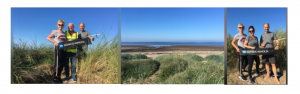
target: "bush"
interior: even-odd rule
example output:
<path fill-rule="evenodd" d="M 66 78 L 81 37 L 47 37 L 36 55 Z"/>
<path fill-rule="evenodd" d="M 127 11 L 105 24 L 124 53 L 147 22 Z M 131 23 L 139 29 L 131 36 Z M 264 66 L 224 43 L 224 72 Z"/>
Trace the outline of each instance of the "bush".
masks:
<path fill-rule="evenodd" d="M 170 80 L 165 82 L 165 83 L 174 84 L 224 84 L 224 64 L 206 63 L 194 63 L 188 67 L 183 73 L 175 74 L 172 78 L 171 76 Z"/>
<path fill-rule="evenodd" d="M 156 72 L 159 68 L 160 67 L 160 63 L 158 61 L 150 59 L 145 59 L 147 60 L 132 60 L 134 61 L 126 60 L 121 62 L 121 78 L 122 82 L 126 81 L 128 78 L 143 79 L 144 79 L 150 76 Z"/>
<path fill-rule="evenodd" d="M 130 54 L 121 54 L 121 60 L 130 60 L 134 58 L 134 56 Z"/>
<path fill-rule="evenodd" d="M 133 59 L 147 59 L 147 56 L 144 54 L 135 54 L 133 57 Z"/>
<path fill-rule="evenodd" d="M 178 73 L 184 71 L 188 65 L 191 61 L 187 59 L 184 59 L 182 55 L 174 54 L 170 54 L 166 55 L 163 55 L 156 58 L 156 60 L 157 60 L 161 63 L 160 72 L 158 76 L 163 82 L 165 80 L 176 73 Z"/>
<path fill-rule="evenodd" d="M 194 61 L 195 62 L 200 62 L 204 60 L 201 56 L 194 54 L 184 54 L 183 56 L 184 58 L 188 58 Z"/>
<path fill-rule="evenodd" d="M 220 55 L 208 55 L 210 56 L 205 57 L 205 59 L 207 62 L 216 63 L 224 63 L 224 55 L 223 57 Z"/>

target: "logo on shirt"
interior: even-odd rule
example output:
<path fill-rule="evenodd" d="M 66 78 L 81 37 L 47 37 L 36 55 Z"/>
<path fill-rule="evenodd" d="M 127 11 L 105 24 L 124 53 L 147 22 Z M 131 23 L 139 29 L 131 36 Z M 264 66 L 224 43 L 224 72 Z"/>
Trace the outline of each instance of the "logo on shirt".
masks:
<path fill-rule="evenodd" d="M 57 38 L 62 40 L 64 41 L 67 41 L 67 39 L 65 35 L 61 35 Z"/>
<path fill-rule="evenodd" d="M 246 41 L 245 40 L 245 37 L 243 37 L 239 40 L 242 42 Z"/>
<path fill-rule="evenodd" d="M 246 50 L 243 50 L 242 53 L 245 54 L 246 54 Z"/>
<path fill-rule="evenodd" d="M 59 48 L 63 48 L 63 44 L 59 44 Z"/>

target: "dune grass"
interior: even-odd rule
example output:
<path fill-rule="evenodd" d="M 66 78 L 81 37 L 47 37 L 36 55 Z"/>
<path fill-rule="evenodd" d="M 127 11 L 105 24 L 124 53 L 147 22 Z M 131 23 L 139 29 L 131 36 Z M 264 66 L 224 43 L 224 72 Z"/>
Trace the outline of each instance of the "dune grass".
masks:
<path fill-rule="evenodd" d="M 36 42 L 29 43 L 20 40 L 20 43 L 13 42 L 13 47 L 12 52 L 13 54 L 11 64 L 11 73 L 12 79 L 11 84 L 20 83 L 51 83 L 52 78 L 51 74 L 53 71 L 54 63 L 55 61 L 54 45 L 46 45 L 44 44 L 40 45 L 36 45 Z M 88 84 L 97 83 L 118 83 L 117 72 L 118 60 L 118 42 L 117 36 L 113 38 L 108 38 L 103 34 L 101 39 L 95 47 L 91 47 L 88 53 L 86 58 L 85 56 L 79 65 L 77 61 L 77 68 L 80 68 L 80 71 L 77 72 L 77 77 L 80 83 L 90 83 Z"/>
<path fill-rule="evenodd" d="M 224 60 L 220 60 L 219 62 L 215 61 L 214 62 L 208 61 L 205 63 L 201 62 L 205 60 L 205 59 L 195 54 L 169 54 L 165 55 L 157 56 L 154 60 L 161 64 L 160 65 L 159 68 L 155 74 L 152 75 L 158 79 L 154 82 L 157 84 L 223 84 L 224 82 Z M 136 60 L 122 60 L 122 72 L 125 70 L 123 70 L 123 63 L 133 62 L 137 64 Z M 221 58 L 224 58 L 224 53 L 219 55 L 218 55 L 217 59 Z M 144 78 L 142 79 L 138 79 L 141 83 L 139 84 L 141 84 L 148 78 Z M 122 76 L 122 82 L 131 77 L 124 78 L 124 80 Z M 144 71 L 147 71 L 142 68 L 138 68 Z M 132 67 L 128 67 L 124 64 L 126 68 L 130 68 Z M 131 82 L 134 83 L 140 83 L 138 82 Z M 210 58 L 212 59 L 216 59 L 217 58 Z M 145 59 L 148 60 L 152 60 L 150 59 Z M 126 69 L 125 71 L 128 70 L 130 69 Z M 215 55 L 210 56 L 211 57 Z M 143 81 L 140 80 L 145 80 Z"/>
<path fill-rule="evenodd" d="M 77 74 L 80 81 L 80 83 L 99 84 L 101 83 L 106 84 L 114 84 L 118 83 L 118 75 L 117 71 L 118 63 L 118 38 L 116 35 L 114 38 L 110 38 L 106 37 L 106 34 L 102 34 L 102 36 L 100 40 L 97 44 L 96 46 L 89 48 L 91 50 L 87 53 L 87 57 L 83 57 L 82 61 L 78 67 L 80 68 L 80 70 Z"/>
<path fill-rule="evenodd" d="M 121 78 L 122 82 L 123 82 L 129 78 L 140 79 L 144 79 L 151 76 L 153 74 L 157 71 L 160 66 L 160 63 L 158 61 L 150 59 L 146 59 L 142 60 L 135 60 L 131 61 L 127 60 L 126 61 L 122 61 L 121 66 Z"/>
<path fill-rule="evenodd" d="M 229 33 L 227 36 L 227 69 L 229 74 L 232 71 L 238 71 L 238 57 L 237 53 L 235 49 L 232 45 L 231 43 L 233 39 L 233 38 Z M 279 50 L 275 51 L 276 65 L 279 71 L 277 72 L 284 72 L 282 71 L 286 70 L 287 64 L 287 44 L 286 40 L 280 40 Z M 286 34 L 286 30 L 279 27 L 272 31 L 271 32 L 275 33 L 278 39 L 285 38 L 287 38 Z M 274 43 L 275 47 L 277 45 L 275 41 Z M 256 36 L 259 37 L 261 36 Z M 270 69 L 271 71 L 271 66 Z"/>

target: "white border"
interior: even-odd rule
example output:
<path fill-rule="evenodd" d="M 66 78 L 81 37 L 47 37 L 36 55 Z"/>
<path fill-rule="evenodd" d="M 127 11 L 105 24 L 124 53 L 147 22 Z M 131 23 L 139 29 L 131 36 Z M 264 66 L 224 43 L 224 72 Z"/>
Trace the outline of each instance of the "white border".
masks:
<path fill-rule="evenodd" d="M 104 94 L 109 93 L 142 93 L 140 94 L 147 93 L 163 93 L 168 94 L 179 93 L 183 94 L 200 93 L 241 93 L 246 94 L 261 93 L 294 93 L 299 92 L 300 81 L 299 78 L 299 69 L 300 61 L 298 53 L 300 53 L 299 49 L 295 49 L 300 46 L 298 40 L 300 34 L 299 29 L 300 23 L 299 16 L 300 18 L 299 2 L 295 1 L 273 0 L 268 0 L 264 1 L 260 0 L 238 0 L 240 1 L 232 0 L 209 0 L 204 1 L 192 0 L 145 0 L 107 0 L 103 1 L 95 0 L 66 0 L 68 1 L 56 0 L 12 0 L 8 1 L 2 1 L 0 4 L 1 9 L 0 10 L 1 15 L 0 19 L 1 34 L 5 34 L 0 37 L 1 43 L 0 55 L 1 59 L 1 64 L 0 62 L 1 70 L 1 75 L 0 79 L 1 83 L 1 87 L 0 91 L 2 94 L 9 93 L 40 93 L 42 94 L 47 93 L 51 94 L 56 93 L 100 93 Z M 113 84 L 115 85 L 107 84 L 104 85 L 100 84 L 72 85 L 66 84 L 68 85 L 31 84 L 27 85 L 14 84 L 10 84 L 10 53 L 11 49 L 10 44 L 11 32 L 11 15 L 10 11 L 11 7 L 288 7 L 288 45 L 288 85 L 257 85 L 253 86 L 247 85 L 127 85 Z"/>

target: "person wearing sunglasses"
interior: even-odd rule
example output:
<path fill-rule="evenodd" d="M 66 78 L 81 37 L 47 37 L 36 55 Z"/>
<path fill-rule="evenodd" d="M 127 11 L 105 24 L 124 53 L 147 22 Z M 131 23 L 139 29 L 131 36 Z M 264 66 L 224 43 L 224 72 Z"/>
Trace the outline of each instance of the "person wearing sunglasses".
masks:
<path fill-rule="evenodd" d="M 88 38 L 93 41 L 94 41 L 94 39 L 89 32 L 85 30 L 85 25 L 83 22 L 79 24 L 79 27 L 81 31 L 79 33 L 79 39 L 83 39 Z M 83 47 L 79 46 L 77 49 L 77 53 L 78 57 L 77 55 L 78 61 L 79 66 L 82 59 L 82 57 L 85 57 L 86 55 L 87 50 L 88 52 L 88 46 L 87 45 L 81 46 Z M 78 70 L 81 68 L 77 68 Z"/>
<path fill-rule="evenodd" d="M 58 45 L 60 42 L 64 42 L 68 40 L 67 39 L 65 35 L 62 30 L 64 27 L 64 20 L 60 19 L 57 23 L 58 30 L 53 30 L 51 34 L 47 37 L 47 40 L 51 42 L 55 45 L 55 61 L 54 70 L 52 76 L 53 74 L 53 78 L 52 82 L 55 83 L 63 83 L 61 79 L 61 74 L 64 64 L 64 60 L 63 56 L 65 55 L 65 51 L 61 49 L 59 51 L 58 46 Z M 54 40 L 51 39 L 54 38 Z"/>
<path fill-rule="evenodd" d="M 255 30 L 253 26 L 251 26 L 248 28 L 250 35 L 251 36 L 247 36 L 244 43 L 244 47 L 246 48 L 255 50 L 255 49 L 259 48 L 258 39 L 255 35 L 254 37 Z M 255 82 L 252 77 L 252 72 L 253 60 L 255 60 L 256 64 L 256 74 L 260 73 L 259 72 L 259 64 L 260 64 L 259 60 L 258 55 L 249 55 L 247 56 L 248 62 L 248 68 L 249 82 L 253 84 L 255 83 Z"/>
<path fill-rule="evenodd" d="M 238 23 L 238 27 L 239 33 L 235 35 L 231 43 L 232 43 L 232 45 L 236 50 L 239 57 L 239 68 L 238 66 L 240 74 L 239 78 L 244 81 L 247 79 L 243 76 L 242 71 L 244 71 L 244 70 L 248 63 L 247 58 L 247 56 L 240 56 L 240 49 L 243 48 L 244 48 L 244 42 L 247 35 L 243 33 L 244 29 L 244 24 L 240 23 L 239 25 Z M 241 62 L 246 62 L 243 64 L 241 64 Z M 238 47 L 236 44 L 237 41 Z"/>
<path fill-rule="evenodd" d="M 279 40 L 277 40 L 277 38 L 275 34 L 269 31 L 269 23 L 265 23 L 264 26 L 265 33 L 261 35 L 260 42 L 261 46 L 264 48 L 269 48 L 277 50 L 279 49 Z M 281 84 L 276 75 L 277 75 L 276 67 L 275 62 L 276 64 L 275 56 L 273 55 L 263 55 L 262 58 L 262 63 L 265 63 L 265 67 L 267 72 L 267 77 L 264 78 L 264 80 L 266 80 L 270 77 L 269 70 L 269 63 L 271 63 L 273 72 L 275 76 L 273 77 L 275 77 L 275 81 L 279 84 Z M 276 40 L 277 47 L 276 45 L 275 49 L 274 46 L 273 41 Z"/>

